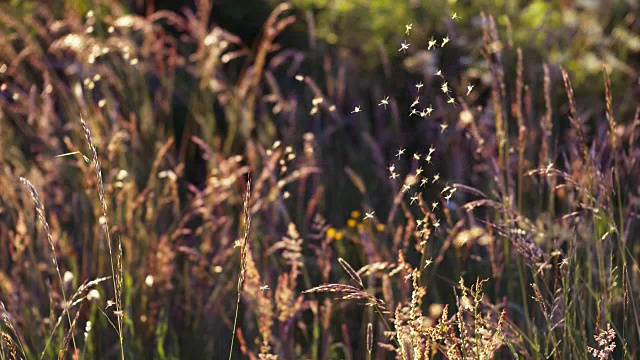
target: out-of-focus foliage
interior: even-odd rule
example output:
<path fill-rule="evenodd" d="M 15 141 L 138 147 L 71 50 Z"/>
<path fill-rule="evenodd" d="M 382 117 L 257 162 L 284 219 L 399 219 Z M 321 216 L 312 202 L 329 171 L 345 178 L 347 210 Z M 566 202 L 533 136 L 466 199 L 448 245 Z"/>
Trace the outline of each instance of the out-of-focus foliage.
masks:
<path fill-rule="evenodd" d="M 577 92 L 586 93 L 597 87 L 582 89 L 581 84 L 595 82 L 602 85 L 599 73 L 603 62 L 615 71 L 612 76 L 613 88 L 616 93 L 635 81 L 640 75 L 640 30 L 637 19 L 640 10 L 636 1 L 602 1 L 582 0 L 573 2 L 558 0 L 549 1 L 539 0 L 464 1 L 448 0 L 423 1 L 417 0 L 294 0 L 293 4 L 313 15 L 314 34 L 326 43 L 348 49 L 370 68 L 380 64 L 381 45 L 392 58 L 400 58 L 398 49 L 403 38 L 406 24 L 412 23 L 411 46 L 423 48 L 432 36 L 437 38 L 450 34 L 452 44 L 464 52 L 477 45 L 481 40 L 481 11 L 497 17 L 502 46 L 522 47 L 526 55 L 526 63 L 533 64 L 544 61 L 567 68 L 573 74 Z M 459 19 L 450 19 L 455 12 Z"/>

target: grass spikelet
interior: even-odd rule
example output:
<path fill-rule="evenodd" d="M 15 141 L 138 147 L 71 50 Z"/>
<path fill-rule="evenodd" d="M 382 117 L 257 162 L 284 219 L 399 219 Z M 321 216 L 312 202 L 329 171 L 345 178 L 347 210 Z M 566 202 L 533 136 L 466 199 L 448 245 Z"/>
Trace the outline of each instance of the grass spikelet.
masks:
<path fill-rule="evenodd" d="M 358 274 L 351 266 L 351 265 L 347 263 L 344 259 L 340 258 L 339 257 L 338 261 L 343 268 L 351 278 L 355 281 L 362 287 L 364 287 L 361 277 Z"/>

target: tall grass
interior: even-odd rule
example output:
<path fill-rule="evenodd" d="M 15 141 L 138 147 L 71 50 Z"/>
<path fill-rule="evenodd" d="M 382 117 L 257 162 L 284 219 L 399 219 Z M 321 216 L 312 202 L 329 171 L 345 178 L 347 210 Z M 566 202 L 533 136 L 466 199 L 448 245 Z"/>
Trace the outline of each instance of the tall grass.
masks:
<path fill-rule="evenodd" d="M 477 15 L 478 42 L 466 46 L 456 32 L 458 17 L 444 18 L 449 33 L 425 35 L 401 23 L 395 55 L 380 49 L 387 83 L 399 62 L 422 68 L 419 79 L 398 74 L 392 87 L 356 86 L 360 75 L 346 49 L 330 48 L 326 57 L 317 56 L 323 43 L 307 51 L 280 48 L 280 38 L 301 19 L 288 3 L 275 6 L 255 44 L 249 44 L 209 21 L 214 3 L 201 0 L 195 10 L 159 11 L 144 17 L 128 13 L 124 8 L 99 6 L 87 13 L 56 13 L 45 5 L 33 5 L 33 12 L 0 11 L 0 206 L 1 358 L 212 358 L 287 359 L 344 359 L 637 358 L 640 354 L 638 206 L 640 194 L 633 180 L 638 176 L 640 105 L 630 120 L 618 105 L 608 65 L 602 63 L 602 103 L 577 98 L 571 73 L 558 65 L 535 63 L 505 35 L 510 33 L 488 12 Z M 437 59 L 449 51 L 474 58 L 474 76 L 452 70 Z M 432 59 L 431 65 L 416 64 L 422 56 Z M 304 17 L 312 25 L 313 12 Z"/>

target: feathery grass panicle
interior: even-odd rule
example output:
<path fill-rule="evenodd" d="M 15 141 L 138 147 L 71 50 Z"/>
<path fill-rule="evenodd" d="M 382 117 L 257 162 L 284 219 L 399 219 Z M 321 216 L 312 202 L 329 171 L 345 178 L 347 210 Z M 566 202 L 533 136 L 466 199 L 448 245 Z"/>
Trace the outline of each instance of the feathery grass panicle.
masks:
<path fill-rule="evenodd" d="M 589 346 L 588 349 L 589 353 L 599 360 L 609 359 L 611 355 L 616 347 L 615 341 L 616 335 L 615 331 L 611 328 L 611 324 L 607 322 L 607 330 L 600 329 L 597 335 L 594 335 L 594 338 L 597 344 L 597 349 Z"/>
<path fill-rule="evenodd" d="M 22 356 L 26 357 L 26 351 L 24 346 L 22 342 L 21 336 L 14 325 L 11 314 L 7 310 L 4 303 L 0 300 L 0 317 L 3 324 L 10 330 L 11 334 L 2 330 L 1 333 L 2 339 L 0 340 L 0 344 L 4 347 L 6 343 L 10 355 L 16 358 L 18 354 L 17 351 L 19 350 Z M 1 349 L 4 355 L 4 348 Z"/>
<path fill-rule="evenodd" d="M 304 294 L 315 293 L 333 293 L 340 294 L 337 300 L 365 300 L 365 304 L 377 308 L 382 314 L 388 314 L 389 311 L 384 301 L 381 300 L 363 290 L 362 290 L 350 285 L 334 284 L 323 284 L 304 291 L 303 292 Z"/>
<path fill-rule="evenodd" d="M 277 311 L 277 317 L 281 324 L 287 324 L 296 314 L 302 305 L 303 299 L 302 295 L 296 293 L 296 281 L 295 277 L 298 270 L 292 268 L 291 273 L 286 272 L 281 274 L 278 278 L 277 288 L 275 289 L 274 298 Z"/>
<path fill-rule="evenodd" d="M 247 249 L 246 256 L 246 268 L 245 279 L 243 283 L 243 292 L 251 301 L 255 302 L 259 302 L 261 290 L 261 276 L 252 255 L 251 249 Z"/>
<path fill-rule="evenodd" d="M 249 202 L 250 198 L 251 180 L 247 179 L 245 194 L 243 202 L 243 215 L 244 229 L 242 238 L 237 241 L 235 245 L 240 247 L 240 269 L 238 277 L 237 290 L 237 296 L 232 337 L 229 352 L 229 360 L 232 358 L 234 342 L 236 333 L 238 315 L 243 285 L 245 278 L 245 274 L 247 266 L 247 255 L 250 250 L 249 247 L 249 234 L 251 222 L 251 216 Z"/>
<path fill-rule="evenodd" d="M 45 210 L 43 205 L 35 188 L 28 179 L 21 177 L 20 180 L 30 192 L 35 205 L 37 216 L 45 232 L 49 244 L 51 248 L 52 261 L 60 283 L 60 290 L 62 294 L 64 303 L 63 304 L 63 313 L 66 313 L 70 328 L 70 332 L 74 350 L 78 347 L 76 347 L 75 337 L 72 330 L 73 330 L 72 320 L 68 311 L 69 304 L 66 297 L 65 286 L 58 264 L 56 251 L 53 240 L 50 227 L 45 215 Z M 42 353 L 41 358 L 42 358 L 47 350 L 50 341 L 53 333 L 49 338 Z"/>
<path fill-rule="evenodd" d="M 111 277 L 113 281 L 115 304 L 115 309 L 114 313 L 117 319 L 117 329 L 119 341 L 121 359 L 125 359 L 124 350 L 124 343 L 123 324 L 125 315 L 123 311 L 122 296 L 123 273 L 122 262 L 122 246 L 121 241 L 118 241 L 118 251 L 116 261 L 114 265 L 114 256 L 112 248 L 111 238 L 108 217 L 108 210 L 105 195 L 101 166 L 97 151 L 92 141 L 90 131 L 84 119 L 81 117 L 81 124 L 89 147 L 92 155 L 93 166 L 97 177 L 97 188 L 100 202 L 102 206 L 103 213 L 103 217 L 100 222 L 103 228 L 105 235 L 109 253 L 109 258 L 112 272 Z"/>

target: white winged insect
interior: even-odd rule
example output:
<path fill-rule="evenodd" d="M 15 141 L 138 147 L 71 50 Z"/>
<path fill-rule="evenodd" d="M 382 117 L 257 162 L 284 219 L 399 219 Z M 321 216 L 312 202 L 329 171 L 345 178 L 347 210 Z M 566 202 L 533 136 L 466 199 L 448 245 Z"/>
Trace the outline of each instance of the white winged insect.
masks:
<path fill-rule="evenodd" d="M 411 23 L 406 25 L 405 26 L 405 32 L 408 36 L 409 34 L 412 29 L 413 24 Z"/>
<path fill-rule="evenodd" d="M 467 87 L 467 91 L 466 95 L 468 96 L 470 94 L 474 87 L 474 85 L 468 85 Z"/>
<path fill-rule="evenodd" d="M 406 39 L 401 45 L 400 49 L 397 51 L 402 51 L 406 53 L 406 50 L 408 50 L 410 45 L 412 44 L 406 42 Z"/>
<path fill-rule="evenodd" d="M 436 46 L 437 46 L 437 40 L 436 40 L 432 37 L 428 42 L 428 50 L 430 50 Z"/>
<path fill-rule="evenodd" d="M 448 34 L 446 37 L 442 39 L 442 43 L 441 47 L 444 47 L 450 40 L 448 36 Z"/>
<path fill-rule="evenodd" d="M 389 96 L 388 96 L 381 100 L 381 102 L 377 105 L 380 106 L 384 106 L 386 110 L 386 108 L 389 103 Z"/>

